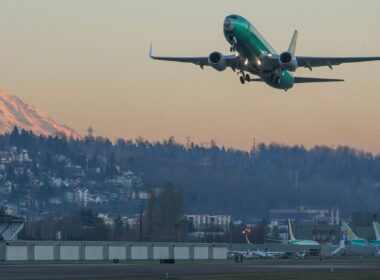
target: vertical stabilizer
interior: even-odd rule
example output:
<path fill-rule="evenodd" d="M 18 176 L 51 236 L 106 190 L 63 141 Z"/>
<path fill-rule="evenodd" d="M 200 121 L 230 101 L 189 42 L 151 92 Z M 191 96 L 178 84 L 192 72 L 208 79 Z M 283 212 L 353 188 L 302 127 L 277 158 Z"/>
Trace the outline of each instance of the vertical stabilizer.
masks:
<path fill-rule="evenodd" d="M 296 240 L 293 233 L 290 221 L 290 219 L 288 219 L 288 224 L 289 236 L 289 240 L 293 241 Z"/>
<path fill-rule="evenodd" d="M 249 244 L 250 246 L 251 243 L 248 237 L 248 235 L 245 235 L 246 240 L 247 244 Z"/>
<path fill-rule="evenodd" d="M 342 223 L 342 228 L 345 233 L 346 233 L 348 241 L 357 240 L 361 239 L 353 232 L 353 231 L 348 224 L 344 221 Z"/>
<path fill-rule="evenodd" d="M 298 35 L 298 31 L 296 29 L 293 34 L 293 36 L 289 46 L 288 51 L 289 52 L 293 54 L 295 54 L 296 50 L 296 47 Z"/>
<path fill-rule="evenodd" d="M 375 230 L 376 241 L 380 241 L 380 224 L 377 222 L 373 222 L 374 232 Z"/>

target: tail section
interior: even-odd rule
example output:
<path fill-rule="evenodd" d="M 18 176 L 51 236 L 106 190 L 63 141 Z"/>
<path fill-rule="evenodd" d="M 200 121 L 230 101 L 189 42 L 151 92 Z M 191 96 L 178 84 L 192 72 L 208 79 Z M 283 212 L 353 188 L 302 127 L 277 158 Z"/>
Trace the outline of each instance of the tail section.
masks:
<path fill-rule="evenodd" d="M 288 224 L 289 236 L 289 240 L 292 241 L 296 240 L 293 233 L 290 221 L 290 219 L 288 219 Z"/>
<path fill-rule="evenodd" d="M 347 241 L 358 240 L 360 239 L 353 231 L 347 223 L 343 221 L 342 224 L 342 228 L 346 235 L 347 239 Z"/>
<path fill-rule="evenodd" d="M 373 222 L 373 225 L 376 237 L 376 241 L 380 241 L 380 224 L 377 222 Z"/>
<path fill-rule="evenodd" d="M 298 31 L 296 29 L 293 34 L 293 36 L 290 43 L 288 50 L 289 53 L 295 54 L 296 50 L 296 47 L 298 35 Z"/>
<path fill-rule="evenodd" d="M 248 235 L 245 235 L 246 240 L 247 244 L 249 244 L 250 246 L 251 243 L 248 237 Z"/>

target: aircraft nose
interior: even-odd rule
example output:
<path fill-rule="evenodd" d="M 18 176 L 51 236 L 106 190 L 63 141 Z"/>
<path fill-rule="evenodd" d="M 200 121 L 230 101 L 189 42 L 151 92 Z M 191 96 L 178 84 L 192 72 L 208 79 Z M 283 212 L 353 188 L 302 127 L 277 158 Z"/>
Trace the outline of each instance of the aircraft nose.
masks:
<path fill-rule="evenodd" d="M 234 23 L 234 19 L 229 16 L 225 18 L 224 23 L 224 29 L 228 31 L 234 30 L 233 29 Z"/>

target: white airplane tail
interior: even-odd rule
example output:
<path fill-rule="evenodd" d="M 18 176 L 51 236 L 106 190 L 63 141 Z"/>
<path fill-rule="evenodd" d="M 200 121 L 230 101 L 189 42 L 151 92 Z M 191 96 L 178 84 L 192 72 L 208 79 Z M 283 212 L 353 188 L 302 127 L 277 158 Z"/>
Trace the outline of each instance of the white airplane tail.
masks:
<path fill-rule="evenodd" d="M 379 241 L 380 241 L 380 224 L 377 222 L 373 222 L 374 231 L 375 231 L 376 240 Z"/>
<path fill-rule="evenodd" d="M 354 240 L 358 240 L 360 239 L 353 231 L 348 224 L 344 221 L 342 223 L 342 227 L 346 235 L 347 240 L 350 241 Z"/>
<path fill-rule="evenodd" d="M 250 243 L 247 233 L 245 236 L 247 243 L 247 244 L 251 244 L 251 241 Z"/>
<path fill-rule="evenodd" d="M 296 240 L 293 233 L 290 221 L 290 219 L 288 219 L 288 226 L 289 236 L 289 240 L 292 241 Z"/>
<path fill-rule="evenodd" d="M 289 53 L 294 54 L 295 54 L 296 50 L 296 47 L 298 35 L 298 31 L 296 30 L 295 30 L 292 37 L 288 50 Z"/>

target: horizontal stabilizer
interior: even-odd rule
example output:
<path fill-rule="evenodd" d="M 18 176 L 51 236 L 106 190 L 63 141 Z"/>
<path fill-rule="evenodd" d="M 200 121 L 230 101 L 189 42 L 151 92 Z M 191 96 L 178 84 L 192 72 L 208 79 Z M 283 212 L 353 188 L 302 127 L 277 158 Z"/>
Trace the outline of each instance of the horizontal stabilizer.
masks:
<path fill-rule="evenodd" d="M 301 77 L 295 77 L 294 80 L 295 83 L 312 83 L 329 82 L 342 82 L 345 80 L 341 79 L 333 79 L 319 78 Z"/>

